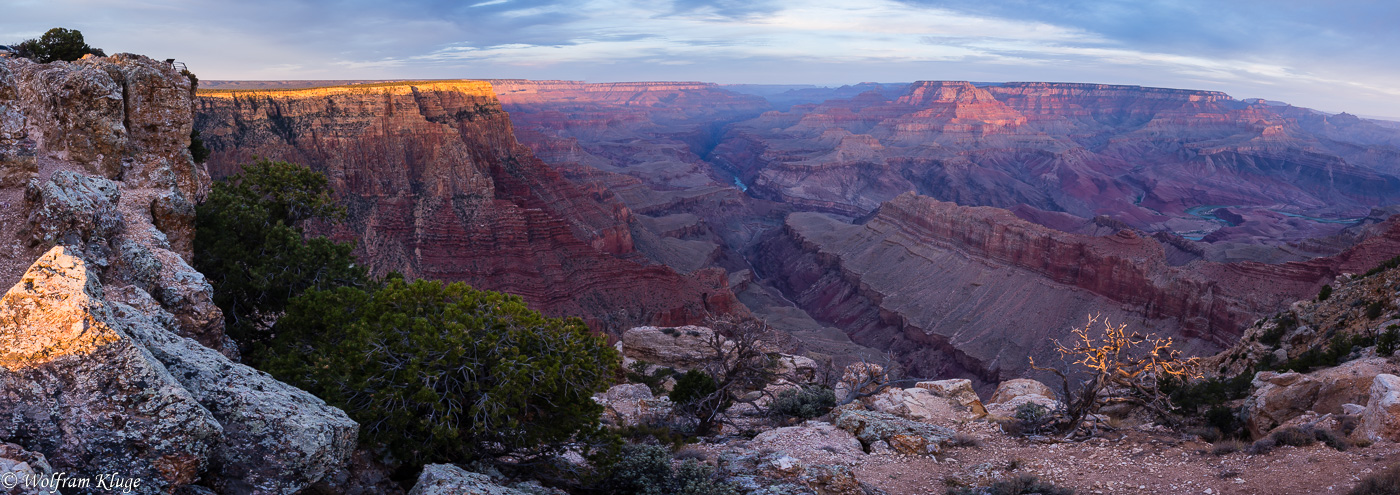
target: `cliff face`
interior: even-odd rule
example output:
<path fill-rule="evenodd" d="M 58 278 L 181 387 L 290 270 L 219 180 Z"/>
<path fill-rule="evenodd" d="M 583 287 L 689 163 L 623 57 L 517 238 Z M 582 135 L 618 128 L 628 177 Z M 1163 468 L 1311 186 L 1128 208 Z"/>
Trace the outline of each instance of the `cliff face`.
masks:
<path fill-rule="evenodd" d="M 327 174 L 340 200 L 349 208 L 350 220 L 333 235 L 358 242 L 359 254 L 378 274 L 396 270 L 409 276 L 464 281 L 476 287 L 520 294 L 535 308 L 552 315 L 581 315 L 599 320 L 620 312 L 664 325 L 697 322 L 706 311 L 727 312 L 739 306 L 723 284 L 705 283 L 662 266 L 646 265 L 634 249 L 630 230 L 631 212 L 604 187 L 576 185 L 534 157 L 530 150 L 516 142 L 510 121 L 489 83 L 478 81 L 453 82 L 402 83 L 281 91 L 201 92 L 198 102 L 197 126 L 211 150 L 210 170 L 216 177 L 231 174 L 255 155 L 304 164 Z"/>
<path fill-rule="evenodd" d="M 908 190 L 965 205 L 1009 207 L 1022 205 L 1089 218 L 1105 214 L 1147 231 L 1168 231 L 1198 238 L 1222 227 L 1223 222 L 1200 215 L 1196 207 L 1223 206 L 1259 210 L 1262 233 L 1287 220 L 1262 218 L 1265 210 L 1329 219 L 1363 217 L 1371 207 L 1400 201 L 1400 180 L 1383 147 L 1400 136 L 1400 132 L 1334 118 L 1327 122 L 1311 111 L 1234 100 L 1219 92 L 1068 83 L 1010 83 L 979 88 L 964 82 L 918 82 L 896 99 L 877 92 L 769 113 L 733 126 L 712 154 L 716 164 L 736 170 L 755 195 L 823 211 L 858 216 Z M 1341 224 L 1316 222 L 1299 227 L 1312 237 L 1335 234 Z M 1254 235 L 1242 243 L 1275 243 L 1265 235 Z"/>
<path fill-rule="evenodd" d="M 1026 355 L 1046 360 L 1054 356 L 1050 338 L 1062 338 L 1089 314 L 1098 312 L 1141 329 L 1177 337 L 1189 351 L 1202 352 L 1230 345 L 1251 321 L 1310 294 L 1342 272 L 1366 269 L 1400 251 L 1400 225 L 1390 221 L 1376 227 L 1376 235 L 1337 256 L 1300 263 L 1265 264 L 1249 262 L 1226 264 L 1199 261 L 1180 267 L 1169 266 L 1162 244 L 1124 229 L 1106 237 L 1070 234 L 1021 220 L 1009 211 L 985 207 L 966 207 L 906 193 L 881 206 L 864 224 L 852 225 L 819 213 L 792 213 L 781 232 L 759 247 L 757 265 L 812 316 L 842 328 L 858 343 L 897 352 L 911 368 L 929 375 L 971 373 L 989 381 L 1018 376 L 1027 371 Z"/>
<path fill-rule="evenodd" d="M 236 350 L 223 334 L 223 318 L 202 275 L 189 266 L 195 203 L 208 194 L 209 176 L 188 154 L 193 98 L 189 79 L 168 64 L 128 53 L 38 65 L 23 59 L 0 57 L 0 236 L 0 282 L 11 287 L 0 299 L 0 442 L 17 445 L 73 479 L 114 472 L 140 482 L 129 491 L 142 494 L 175 493 L 197 482 L 225 493 L 291 493 L 303 489 L 340 465 L 354 446 L 358 425 L 319 399 L 236 362 Z"/>

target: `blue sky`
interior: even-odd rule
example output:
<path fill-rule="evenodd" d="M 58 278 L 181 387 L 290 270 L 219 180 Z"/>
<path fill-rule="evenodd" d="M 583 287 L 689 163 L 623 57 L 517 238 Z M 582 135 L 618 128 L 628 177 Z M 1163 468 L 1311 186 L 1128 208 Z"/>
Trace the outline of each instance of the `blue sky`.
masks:
<path fill-rule="evenodd" d="M 1239 98 L 1261 97 L 1329 111 L 1400 119 L 1400 1 L 1204 0 L 1200 1 L 1110 0 L 868 0 L 864 1 L 608 0 L 569 2 L 545 0 L 415 0 L 394 2 L 357 0 L 6 0 L 0 7 L 0 43 L 35 37 L 55 25 L 82 30 L 94 47 L 184 60 L 202 79 L 528 78 L 602 81 L 695 80 L 725 83 L 807 83 L 824 85 L 935 80 L 1090 82 L 1220 90 Z"/>

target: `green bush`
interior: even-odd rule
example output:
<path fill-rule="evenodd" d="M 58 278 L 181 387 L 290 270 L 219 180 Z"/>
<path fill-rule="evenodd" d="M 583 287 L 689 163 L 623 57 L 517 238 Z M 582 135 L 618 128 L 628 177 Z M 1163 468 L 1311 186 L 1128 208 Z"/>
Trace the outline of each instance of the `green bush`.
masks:
<path fill-rule="evenodd" d="M 305 389 L 344 410 L 361 425 L 361 441 L 370 449 L 385 447 L 395 460 L 410 465 L 438 462 L 458 463 L 508 454 L 525 456 L 555 453 L 574 440 L 577 433 L 598 432 L 601 407 L 590 396 L 609 387 L 620 357 L 601 337 L 592 334 L 581 320 L 547 318 L 529 309 L 518 296 L 474 290 L 464 284 L 391 279 L 380 290 L 370 291 L 352 287 L 310 291 L 293 299 L 275 326 L 276 339 L 269 348 L 265 368 L 280 379 Z"/>
<path fill-rule="evenodd" d="M 704 398 L 717 391 L 717 383 L 710 375 L 699 370 L 692 369 L 680 376 L 669 395 L 669 399 L 680 407 Z"/>
<path fill-rule="evenodd" d="M 1073 495 L 1074 491 L 1069 488 L 1057 486 L 1052 483 L 1042 481 L 1032 475 L 1022 475 L 1015 478 L 996 481 L 988 487 L 960 488 L 949 488 L 946 493 L 950 495 L 1014 495 L 1029 494 L 1052 495 Z"/>
<path fill-rule="evenodd" d="M 1054 418 L 1049 409 L 1042 405 L 1031 402 L 1027 402 L 1020 405 L 1016 410 L 1015 417 L 1019 431 L 1023 434 L 1038 434 L 1049 430 L 1053 425 Z"/>
<path fill-rule="evenodd" d="M 204 163 L 212 152 L 205 146 L 198 130 L 193 130 L 190 137 L 191 140 L 188 148 L 195 163 Z"/>
<path fill-rule="evenodd" d="M 610 467 L 610 473 L 604 484 L 604 492 L 613 494 L 630 495 L 737 495 L 738 491 L 735 487 L 716 478 L 712 469 L 690 458 L 673 469 L 670 452 L 659 446 L 628 444 L 623 447 L 616 460 Z"/>
<path fill-rule="evenodd" d="M 16 45 L 19 55 L 41 63 L 46 63 L 58 61 L 75 61 L 88 54 L 106 56 L 102 50 L 89 46 L 85 41 L 81 31 L 61 28 L 52 28 L 39 38 L 27 40 Z"/>
<path fill-rule="evenodd" d="M 1400 341 L 1400 326 L 1396 325 L 1391 325 L 1377 338 L 1377 351 L 1380 356 L 1390 356 L 1395 352 L 1397 341 Z"/>
<path fill-rule="evenodd" d="M 782 418 L 812 419 L 827 414 L 836 404 L 836 398 L 833 390 L 827 387 L 819 385 L 805 385 L 799 388 L 790 388 L 779 393 L 772 402 L 770 408 L 770 414 Z"/>
<path fill-rule="evenodd" d="M 1386 307 L 1382 301 L 1373 301 L 1368 306 L 1366 310 L 1366 317 L 1373 320 L 1380 317 Z"/>
<path fill-rule="evenodd" d="M 272 323 L 286 308 L 291 298 L 309 289 L 325 289 L 342 286 L 363 286 L 368 284 L 367 272 L 355 264 L 351 244 L 334 242 L 323 237 L 304 238 L 303 224 L 310 220 L 337 221 L 344 217 L 344 209 L 333 201 L 325 176 L 300 165 L 261 159 L 244 167 L 242 172 L 215 183 L 206 201 L 197 207 L 194 253 L 194 267 L 206 276 L 214 289 L 214 302 L 223 311 L 227 331 L 256 362 L 257 349 L 266 343 Z"/>
<path fill-rule="evenodd" d="M 626 372 L 626 378 L 629 382 L 645 384 L 654 395 L 660 395 L 664 390 L 663 384 L 669 378 L 677 374 L 674 369 L 666 367 L 657 368 L 657 369 L 648 374 L 646 369 L 651 365 L 644 361 L 634 361 Z"/>
<path fill-rule="evenodd" d="M 1386 270 L 1395 268 L 1400 265 L 1400 256 L 1397 256 L 1381 263 L 1364 273 L 1360 278 L 1368 277 L 1379 273 Z"/>
<path fill-rule="evenodd" d="M 1325 285 L 1321 288 L 1317 298 L 1318 301 L 1325 301 L 1329 299 L 1333 292 L 1333 288 L 1329 285 Z"/>

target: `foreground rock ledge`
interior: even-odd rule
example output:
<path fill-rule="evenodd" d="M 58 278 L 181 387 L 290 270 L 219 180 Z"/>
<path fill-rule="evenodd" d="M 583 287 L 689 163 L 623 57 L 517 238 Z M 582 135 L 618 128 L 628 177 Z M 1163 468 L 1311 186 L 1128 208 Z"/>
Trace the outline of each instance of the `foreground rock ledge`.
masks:
<path fill-rule="evenodd" d="M 246 366 L 232 362 L 219 353 L 175 332 L 177 320 L 146 292 L 133 286 L 104 288 L 89 271 L 86 263 L 61 245 L 44 254 L 0 301 L 0 424 L 0 439 L 44 455 L 55 471 L 82 476 L 113 472 L 144 480 L 137 493 L 169 493 L 176 487 L 201 482 L 228 494 L 291 494 L 303 489 L 343 462 L 353 448 L 358 425 L 339 410 L 311 395 Z"/>

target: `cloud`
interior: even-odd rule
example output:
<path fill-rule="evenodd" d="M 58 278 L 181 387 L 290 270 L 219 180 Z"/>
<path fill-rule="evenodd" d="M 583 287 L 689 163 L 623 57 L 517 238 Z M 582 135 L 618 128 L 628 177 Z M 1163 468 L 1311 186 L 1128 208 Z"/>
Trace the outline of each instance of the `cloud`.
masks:
<path fill-rule="evenodd" d="M 95 47 L 183 59 L 205 79 L 508 77 L 840 84 L 867 80 L 906 81 L 920 79 L 1051 80 L 1117 83 L 1224 90 L 1240 97 L 1263 97 L 1316 106 L 1326 110 L 1364 109 L 1400 116 L 1400 65 L 1389 50 L 1400 42 L 1400 3 L 1367 1 L 1329 3 L 1304 0 L 891 0 L 842 1 L 714 0 L 413 0 L 393 2 L 374 0 L 148 0 L 128 1 L 64 0 L 40 1 L 15 0 L 0 21 L 0 34 L 16 41 L 58 25 L 81 29 Z"/>

